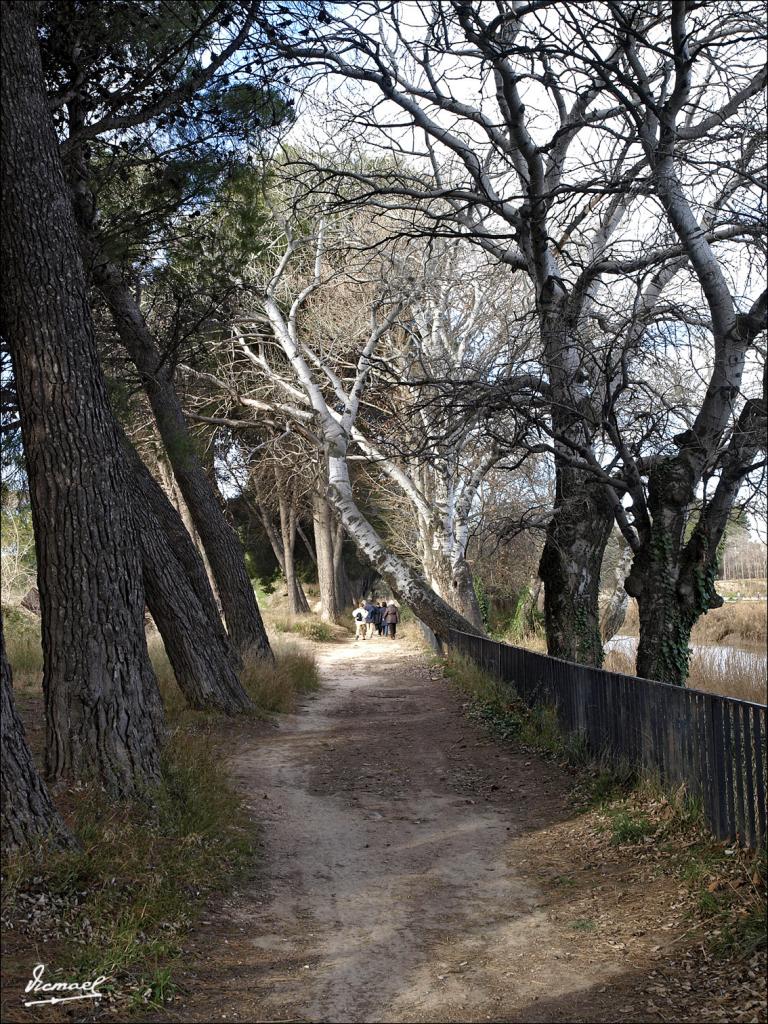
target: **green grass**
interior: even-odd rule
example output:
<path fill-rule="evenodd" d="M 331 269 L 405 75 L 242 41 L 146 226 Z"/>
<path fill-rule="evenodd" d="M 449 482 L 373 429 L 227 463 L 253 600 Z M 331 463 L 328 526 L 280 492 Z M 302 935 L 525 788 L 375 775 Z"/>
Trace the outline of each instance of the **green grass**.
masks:
<path fill-rule="evenodd" d="M 620 808 L 612 808 L 608 815 L 611 841 L 614 845 L 633 844 L 653 835 L 656 830 L 654 824 L 645 816 Z"/>
<path fill-rule="evenodd" d="M 597 928 L 596 922 L 592 919 L 577 919 L 570 924 L 570 926 L 573 930 L 581 932 L 594 932 Z"/>
<path fill-rule="evenodd" d="M 472 699 L 466 709 L 469 717 L 481 723 L 498 739 L 504 741 L 514 740 L 543 752 L 565 756 L 566 745 L 559 729 L 553 709 L 544 707 L 531 708 L 517 696 L 513 688 L 491 676 L 469 659 L 452 651 L 444 661 L 444 674 L 456 687 Z"/>

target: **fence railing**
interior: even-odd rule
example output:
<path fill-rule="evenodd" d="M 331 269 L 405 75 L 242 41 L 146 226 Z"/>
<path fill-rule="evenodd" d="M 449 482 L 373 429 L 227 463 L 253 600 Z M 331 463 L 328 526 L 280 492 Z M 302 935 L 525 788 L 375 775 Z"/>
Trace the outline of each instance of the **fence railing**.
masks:
<path fill-rule="evenodd" d="M 605 757 L 616 764 L 628 764 L 656 775 L 662 784 L 675 788 L 684 785 L 689 795 L 700 800 L 708 823 L 716 837 L 754 847 L 766 837 L 766 706 L 572 663 L 450 629 L 450 645 L 492 675 L 512 685 L 518 696 L 530 705 L 549 705 L 556 709 L 561 727 L 567 735 L 582 737 L 591 753 Z"/>

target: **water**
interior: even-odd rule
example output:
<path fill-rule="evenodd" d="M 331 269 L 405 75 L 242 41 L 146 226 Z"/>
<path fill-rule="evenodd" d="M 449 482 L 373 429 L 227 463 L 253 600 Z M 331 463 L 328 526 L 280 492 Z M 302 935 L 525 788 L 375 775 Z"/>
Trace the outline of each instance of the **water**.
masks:
<path fill-rule="evenodd" d="M 762 703 L 766 702 L 766 683 L 768 679 L 768 657 L 762 648 L 743 648 L 725 645 L 693 645 L 691 647 L 691 663 L 698 662 L 705 672 L 711 672 L 714 681 L 719 674 L 725 682 L 730 678 L 739 679 L 742 683 L 737 693 L 729 694 L 727 686 L 722 689 L 727 694 L 758 701 Z M 638 638 L 622 635 L 618 635 L 605 644 L 606 651 L 616 650 L 634 658 L 637 652 Z M 753 695 L 742 692 L 744 682 L 755 690 Z M 715 689 L 712 685 L 706 689 Z"/>

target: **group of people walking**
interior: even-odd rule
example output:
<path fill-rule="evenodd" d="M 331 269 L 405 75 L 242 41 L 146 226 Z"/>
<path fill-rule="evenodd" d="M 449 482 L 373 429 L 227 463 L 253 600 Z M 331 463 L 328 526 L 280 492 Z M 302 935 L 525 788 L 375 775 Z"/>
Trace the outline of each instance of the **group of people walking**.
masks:
<path fill-rule="evenodd" d="M 353 618 L 355 622 L 355 639 L 369 639 L 373 637 L 375 631 L 378 636 L 386 636 L 392 639 L 396 637 L 397 625 L 399 621 L 399 610 L 393 601 L 377 603 L 361 599 L 359 606 L 353 611 Z"/>

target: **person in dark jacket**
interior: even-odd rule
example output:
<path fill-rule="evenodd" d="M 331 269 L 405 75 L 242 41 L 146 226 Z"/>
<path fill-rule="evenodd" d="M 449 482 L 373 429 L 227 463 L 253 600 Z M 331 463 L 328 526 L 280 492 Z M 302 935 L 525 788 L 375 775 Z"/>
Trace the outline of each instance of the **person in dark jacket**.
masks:
<path fill-rule="evenodd" d="M 383 600 L 377 610 L 377 617 L 376 621 L 378 634 L 379 636 L 386 635 L 386 629 L 384 621 L 384 615 L 388 604 Z"/>
<path fill-rule="evenodd" d="M 393 602 L 389 602 L 384 613 L 384 622 L 386 626 L 387 636 L 392 639 L 395 639 L 397 626 L 399 619 L 399 612 L 397 607 Z"/>
<path fill-rule="evenodd" d="M 377 607 L 368 599 L 365 604 L 365 608 L 366 616 L 365 620 L 366 626 L 366 639 L 372 638 L 375 626 L 375 618 Z"/>

